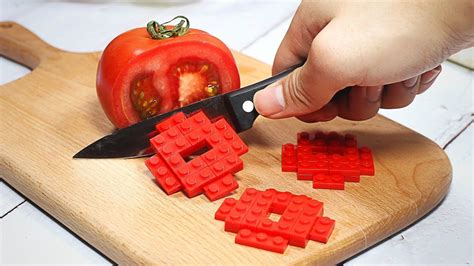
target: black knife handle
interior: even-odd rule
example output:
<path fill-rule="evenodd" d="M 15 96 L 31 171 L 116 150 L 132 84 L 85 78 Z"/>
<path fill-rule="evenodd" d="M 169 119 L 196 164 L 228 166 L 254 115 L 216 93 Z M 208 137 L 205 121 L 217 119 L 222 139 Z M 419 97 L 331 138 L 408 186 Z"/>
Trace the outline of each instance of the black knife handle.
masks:
<path fill-rule="evenodd" d="M 233 117 L 234 119 L 233 124 L 235 125 L 237 132 L 241 132 L 251 128 L 255 120 L 259 114 L 255 109 L 253 101 L 254 94 L 258 91 L 263 89 L 269 85 L 286 76 L 297 68 L 302 66 L 304 62 L 294 65 L 283 71 L 273 76 L 261 81 L 232 92 L 228 93 L 226 99 L 226 104 L 233 113 Z"/>

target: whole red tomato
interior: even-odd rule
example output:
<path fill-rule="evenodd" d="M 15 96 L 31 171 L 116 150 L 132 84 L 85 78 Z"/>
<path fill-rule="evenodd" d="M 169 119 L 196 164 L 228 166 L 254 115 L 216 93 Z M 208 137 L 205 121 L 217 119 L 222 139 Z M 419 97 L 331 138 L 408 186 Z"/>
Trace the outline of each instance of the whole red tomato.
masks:
<path fill-rule="evenodd" d="M 105 49 L 99 63 L 96 83 L 98 97 L 107 116 L 116 127 L 121 128 L 151 117 L 211 96 L 237 89 L 240 85 L 238 70 L 231 52 L 225 44 L 215 37 L 203 31 L 184 27 L 190 23 L 184 17 L 176 17 L 185 19 L 174 27 L 161 25 L 153 21 L 148 24 L 147 28 L 139 28 L 128 31 L 116 37 Z"/>

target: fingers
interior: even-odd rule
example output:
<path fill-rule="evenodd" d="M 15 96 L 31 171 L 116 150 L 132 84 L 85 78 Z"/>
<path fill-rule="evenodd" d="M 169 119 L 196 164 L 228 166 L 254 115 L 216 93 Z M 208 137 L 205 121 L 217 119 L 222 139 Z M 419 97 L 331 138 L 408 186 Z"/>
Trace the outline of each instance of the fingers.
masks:
<path fill-rule="evenodd" d="M 422 74 L 409 79 L 404 81 L 391 84 L 385 86 L 382 99 L 382 103 L 381 107 L 386 109 L 401 108 L 406 106 L 410 104 L 414 99 L 416 95 L 425 92 L 434 82 L 437 77 L 441 71 L 441 64 L 439 66 L 433 69 Z"/>
<path fill-rule="evenodd" d="M 417 94 L 420 83 L 420 79 L 419 75 L 404 81 L 391 84 L 385 86 L 383 93 L 382 100 L 382 108 L 391 109 L 404 107 L 410 104 L 414 99 Z"/>
<path fill-rule="evenodd" d="M 338 109 L 338 116 L 346 119 L 358 121 L 369 119 L 377 114 L 380 107 L 382 98 L 383 86 L 376 86 L 362 87 L 356 86 L 352 88 L 344 95 L 337 97 Z"/>
<path fill-rule="evenodd" d="M 439 66 L 430 71 L 426 72 L 425 73 L 421 75 L 420 82 L 420 86 L 418 90 L 418 94 L 420 94 L 426 91 L 434 82 L 440 73 L 441 73 L 442 69 L 441 65 L 439 65 Z"/>
<path fill-rule="evenodd" d="M 335 101 L 331 101 L 319 110 L 312 113 L 307 114 L 300 116 L 296 117 L 300 120 L 307 123 L 329 121 L 335 118 L 338 114 L 338 107 L 336 102 Z"/>
<path fill-rule="evenodd" d="M 347 88 L 337 93 L 329 103 L 319 110 L 303 115 L 296 117 L 300 120 L 308 123 L 329 121 L 338 116 L 342 118 L 357 121 L 369 119 L 377 114 L 382 105 L 382 94 L 386 97 L 397 97 L 394 99 L 384 99 L 385 103 L 389 103 L 393 106 L 405 106 L 412 102 L 414 97 L 415 86 L 418 86 L 416 90 L 418 94 L 422 93 L 428 89 L 434 82 L 442 69 L 440 65 L 434 69 L 406 81 L 388 85 L 386 89 L 390 89 L 391 91 L 384 93 L 384 86 L 373 86 L 363 87 L 355 86 L 351 88 Z M 412 85 L 414 81 L 416 85 Z"/>

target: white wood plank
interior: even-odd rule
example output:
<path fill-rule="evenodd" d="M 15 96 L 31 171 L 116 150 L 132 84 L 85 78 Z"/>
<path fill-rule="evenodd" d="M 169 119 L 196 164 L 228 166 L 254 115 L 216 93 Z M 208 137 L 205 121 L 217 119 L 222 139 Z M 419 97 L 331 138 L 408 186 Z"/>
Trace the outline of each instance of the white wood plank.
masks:
<path fill-rule="evenodd" d="M 6 214 L 24 201 L 24 198 L 17 193 L 5 184 L 3 180 L 0 180 L 0 217 L 4 217 L 5 215 Z"/>
<path fill-rule="evenodd" d="M 35 9 L 19 14 L 12 7 L 1 15 L 2 20 L 8 19 L 16 21 L 26 26 L 45 40 L 55 46 L 62 49 L 81 52 L 101 50 L 117 35 L 132 28 L 144 27 L 148 21 L 153 20 L 163 22 L 177 15 L 185 15 L 190 19 L 192 27 L 203 29 L 223 40 L 231 48 L 239 50 L 252 42 L 292 13 L 299 3 L 295 1 L 189 1 L 183 4 L 148 4 L 82 3 L 73 3 L 69 2 L 63 3 L 45 1 Z"/>
<path fill-rule="evenodd" d="M 452 63 L 446 62 L 442 64 L 443 70 L 431 88 L 423 94 L 416 97 L 414 102 L 406 108 L 393 110 L 382 110 L 380 113 L 424 135 L 433 140 L 442 147 L 461 131 L 464 127 L 472 121 L 473 105 L 472 106 L 473 80 L 474 75 L 473 72 Z"/>
<path fill-rule="evenodd" d="M 31 72 L 29 69 L 5 58 L 0 56 L 0 84 L 4 84 L 17 79 Z"/>
<path fill-rule="evenodd" d="M 473 80 L 474 74 L 469 70 L 446 61 L 443 65 L 443 70 L 433 86 L 428 91 L 423 94 L 418 96 L 412 104 L 405 108 L 393 110 L 381 110 L 380 113 L 424 135 L 433 140 L 441 146 L 444 146 L 451 139 L 471 121 L 473 112 L 472 103 Z M 244 53 L 257 58 L 267 63 L 271 64 L 281 41 L 286 32 L 291 20 L 287 19 L 276 28 L 242 51 Z"/>
<path fill-rule="evenodd" d="M 471 69 L 472 71 L 474 68 L 474 47 L 471 47 L 471 48 L 461 51 L 456 54 L 451 56 L 450 59 L 452 61 L 463 66 Z"/>
<path fill-rule="evenodd" d="M 473 127 L 472 125 L 447 147 L 446 151 L 452 163 L 453 171 L 453 181 L 449 193 L 440 206 L 426 217 L 411 227 L 397 234 L 390 239 L 350 260 L 346 263 L 347 265 L 376 264 L 381 262 L 399 264 L 438 264 L 442 265 L 451 264 L 471 264 L 473 260 L 473 160 Z"/>
<path fill-rule="evenodd" d="M 24 203 L 6 216 L 0 222 L 1 228 L 0 265 L 13 264 L 91 264 L 110 265 L 111 263 L 57 224 L 29 203 Z"/>
<path fill-rule="evenodd" d="M 290 19 L 286 19 L 279 24 L 272 30 L 252 44 L 241 51 L 242 52 L 253 57 L 262 61 L 268 64 L 272 64 L 278 48 L 291 22 L 291 17 Z"/>

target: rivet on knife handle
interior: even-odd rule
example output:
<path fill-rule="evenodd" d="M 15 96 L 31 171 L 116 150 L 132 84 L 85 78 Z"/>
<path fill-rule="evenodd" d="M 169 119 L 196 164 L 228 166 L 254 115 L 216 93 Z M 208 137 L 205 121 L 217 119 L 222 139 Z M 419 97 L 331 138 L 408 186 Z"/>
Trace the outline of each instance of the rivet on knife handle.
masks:
<path fill-rule="evenodd" d="M 234 114 L 230 116 L 234 119 L 233 124 L 238 132 L 241 132 L 251 128 L 255 120 L 259 115 L 257 111 L 255 110 L 253 100 L 254 94 L 258 91 L 263 89 L 269 85 L 286 76 L 297 68 L 304 64 L 304 62 L 292 66 L 289 68 L 271 77 L 256 83 L 235 91 L 226 94 L 226 104 L 233 113 Z"/>

